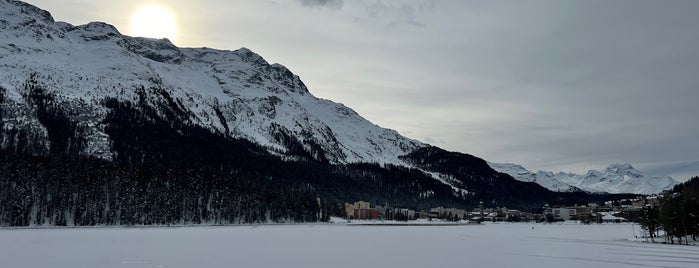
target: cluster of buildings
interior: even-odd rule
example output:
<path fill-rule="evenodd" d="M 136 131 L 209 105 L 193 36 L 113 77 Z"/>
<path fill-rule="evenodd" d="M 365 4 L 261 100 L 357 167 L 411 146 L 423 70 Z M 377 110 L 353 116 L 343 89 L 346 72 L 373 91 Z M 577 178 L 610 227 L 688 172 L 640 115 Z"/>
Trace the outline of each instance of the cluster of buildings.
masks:
<path fill-rule="evenodd" d="M 370 203 L 371 202 L 359 201 L 357 202 L 344 204 L 345 218 L 351 220 L 376 220 L 381 219 L 392 220 L 396 219 L 401 220 L 411 220 L 416 219 L 417 212 L 414 210 L 402 208 L 394 208 L 387 206 L 379 206 L 372 207 Z"/>
<path fill-rule="evenodd" d="M 551 207 L 547 205 L 544 208 L 544 216 L 551 215 L 547 217 L 562 221 L 571 220 L 578 220 L 584 222 L 612 223 L 625 222 L 638 222 L 642 214 L 644 207 L 651 206 L 658 206 L 660 203 L 660 198 L 657 196 L 644 196 L 634 199 L 624 199 L 617 201 L 610 201 L 606 202 L 602 205 L 594 203 L 583 206 Z"/>
<path fill-rule="evenodd" d="M 354 220 L 404 220 L 427 219 L 440 219 L 454 221 L 466 220 L 473 221 L 491 221 L 495 222 L 504 221 L 580 221 L 586 223 L 612 223 L 638 221 L 645 206 L 651 206 L 659 204 L 659 198 L 650 196 L 636 199 L 614 201 L 603 204 L 590 203 L 586 205 L 564 206 L 554 207 L 547 205 L 542 208 L 541 213 L 528 213 L 513 209 L 503 208 L 485 208 L 482 201 L 479 207 L 471 211 L 455 208 L 436 207 L 426 211 L 420 211 L 404 208 L 394 208 L 387 205 L 372 206 L 369 202 L 361 201 L 344 204 L 345 219 Z"/>
<path fill-rule="evenodd" d="M 370 202 L 360 201 L 357 202 L 344 204 L 345 218 L 352 220 L 405 220 L 428 219 L 439 219 L 451 221 L 469 220 L 474 221 L 500 219 L 500 221 L 505 220 L 496 217 L 497 213 L 494 213 L 492 209 L 482 209 L 478 211 L 468 211 L 464 209 L 454 208 L 435 207 L 428 210 L 418 211 L 405 208 L 394 208 L 387 205 L 381 206 L 382 205 L 372 206 Z M 521 211 L 505 209 L 497 211 L 504 212 L 505 217 L 510 217 L 513 215 L 521 215 Z"/>

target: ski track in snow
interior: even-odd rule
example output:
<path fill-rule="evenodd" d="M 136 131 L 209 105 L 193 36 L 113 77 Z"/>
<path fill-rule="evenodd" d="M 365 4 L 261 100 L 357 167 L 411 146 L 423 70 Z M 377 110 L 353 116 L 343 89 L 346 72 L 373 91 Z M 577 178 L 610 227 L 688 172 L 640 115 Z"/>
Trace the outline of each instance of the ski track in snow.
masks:
<path fill-rule="evenodd" d="M 638 225 L 619 224 L 590 225 L 521 223 L 517 224 L 488 224 L 472 226 L 401 226 L 295 225 L 164 228 L 80 228 L 58 229 L 0 229 L 0 266 L 17 268 L 62 267 L 102 267 L 109 268 L 154 267 L 158 268 L 181 267 L 391 267 L 564 267 L 699 267 L 699 247 L 642 243 L 633 239 L 633 228 L 639 234 Z"/>

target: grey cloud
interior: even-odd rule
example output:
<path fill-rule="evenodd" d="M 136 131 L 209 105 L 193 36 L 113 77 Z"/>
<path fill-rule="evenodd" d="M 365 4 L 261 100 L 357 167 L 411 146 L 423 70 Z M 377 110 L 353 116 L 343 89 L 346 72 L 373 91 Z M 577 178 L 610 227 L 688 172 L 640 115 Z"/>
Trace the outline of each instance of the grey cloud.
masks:
<path fill-rule="evenodd" d="M 416 26 L 424 26 L 423 17 L 427 11 L 433 10 L 436 1 L 430 0 L 414 0 L 412 1 L 360 1 L 364 12 L 367 19 L 382 22 L 389 26 L 394 26 L 400 24 L 406 24 Z"/>
<path fill-rule="evenodd" d="M 370 20 L 382 22 L 388 25 L 407 24 L 418 26 L 423 26 L 422 17 L 423 13 L 433 8 L 435 4 L 435 0 L 418 0 L 396 1 L 372 0 L 357 0 L 346 3 L 355 8 L 351 11 L 357 20 Z M 343 0 L 297 0 L 295 1 L 306 7 L 325 7 L 335 9 L 339 9 L 343 8 L 344 4 Z"/>
<path fill-rule="evenodd" d="M 295 0 L 304 6 L 313 7 L 326 7 L 331 8 L 338 9 L 342 8 L 343 4 L 343 0 Z"/>
<path fill-rule="evenodd" d="M 377 19 L 386 20 L 391 23 L 404 22 L 414 25 L 423 25 L 416 19 L 416 13 L 415 8 L 409 5 L 405 5 L 395 6 L 393 4 L 389 4 L 381 2 L 376 2 L 366 6 L 366 9 L 370 18 Z"/>

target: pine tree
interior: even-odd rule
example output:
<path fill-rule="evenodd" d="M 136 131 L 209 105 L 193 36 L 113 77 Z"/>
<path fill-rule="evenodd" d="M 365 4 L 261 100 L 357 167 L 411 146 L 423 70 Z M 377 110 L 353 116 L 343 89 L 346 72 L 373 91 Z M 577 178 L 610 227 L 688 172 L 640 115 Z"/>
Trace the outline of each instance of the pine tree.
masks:
<path fill-rule="evenodd" d="M 654 239 L 660 227 L 660 223 L 659 214 L 658 208 L 653 206 L 648 206 L 643 208 L 640 221 L 641 227 L 645 229 L 650 237 L 652 242 L 656 242 Z"/>

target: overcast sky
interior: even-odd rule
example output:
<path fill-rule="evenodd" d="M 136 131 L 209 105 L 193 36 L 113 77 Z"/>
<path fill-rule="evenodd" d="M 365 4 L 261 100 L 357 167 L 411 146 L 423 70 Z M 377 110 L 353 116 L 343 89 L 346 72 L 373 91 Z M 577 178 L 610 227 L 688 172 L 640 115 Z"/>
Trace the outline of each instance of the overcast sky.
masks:
<path fill-rule="evenodd" d="M 658 175 L 669 173 L 681 181 L 699 173 L 699 10 L 699 1 L 587 0 L 513 1 L 361 0 L 239 0 L 158 1 L 30 0 L 29 2 L 50 11 L 56 19 L 76 24 L 98 21 L 109 22 L 128 35 L 130 15 L 145 3 L 158 3 L 176 14 L 178 33 L 174 41 L 179 46 L 233 49 L 248 47 L 269 61 L 281 63 L 300 76 L 314 95 L 345 104 L 376 124 L 397 130 L 404 135 L 450 150 L 470 153 L 490 161 L 518 163 L 533 171 L 541 170 L 584 172 L 590 169 L 602 169 L 612 163 L 629 163 L 646 172 Z"/>

